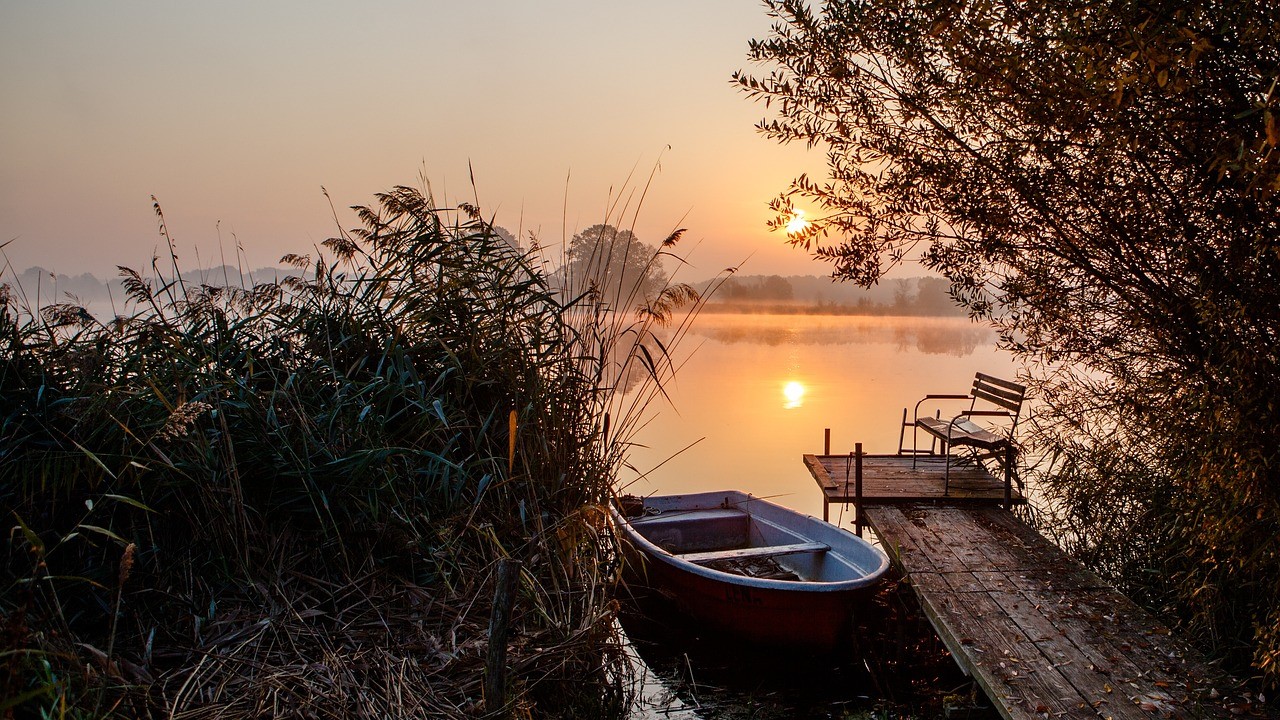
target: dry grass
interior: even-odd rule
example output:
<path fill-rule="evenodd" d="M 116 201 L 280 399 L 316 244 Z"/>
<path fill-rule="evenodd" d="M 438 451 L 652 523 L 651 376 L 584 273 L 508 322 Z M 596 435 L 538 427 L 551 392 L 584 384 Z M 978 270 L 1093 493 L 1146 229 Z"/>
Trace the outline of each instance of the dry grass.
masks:
<path fill-rule="evenodd" d="M 619 716 L 631 692 L 611 599 L 617 558 L 603 512 L 644 407 L 678 365 L 650 329 L 670 320 L 676 305 L 700 302 L 688 288 L 671 284 L 635 311 L 604 307 L 592 289 L 570 294 L 548 283 L 541 258 L 508 246 L 472 207 L 441 211 L 428 194 L 400 186 L 358 212 L 362 227 L 329 240 L 321 258 L 287 257 L 300 272 L 276 284 L 229 289 L 195 285 L 153 263 L 151 275 L 121 269 L 137 312 L 102 325 L 71 303 L 31 312 L 14 291 L 0 302 L 0 504 L 13 511 L 0 600 L 7 663 L 0 712 L 46 717 L 299 718 L 461 717 L 501 713 L 532 717 Z M 509 641 L 509 707 L 486 703 L 482 688 L 495 563 L 504 557 L 522 560 Z"/>

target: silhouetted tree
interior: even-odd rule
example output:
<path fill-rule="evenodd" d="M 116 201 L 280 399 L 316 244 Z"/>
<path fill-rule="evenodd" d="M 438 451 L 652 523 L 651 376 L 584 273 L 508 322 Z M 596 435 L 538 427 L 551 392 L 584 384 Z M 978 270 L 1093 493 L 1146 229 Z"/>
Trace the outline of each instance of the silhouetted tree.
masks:
<path fill-rule="evenodd" d="M 762 298 L 770 300 L 790 300 L 793 296 L 793 289 L 789 281 L 777 275 L 771 275 L 762 279 L 760 287 L 760 294 Z"/>
<path fill-rule="evenodd" d="M 955 314 L 958 310 L 956 302 L 949 296 L 949 282 L 942 278 L 930 277 L 921 277 L 916 280 L 917 286 L 917 294 L 915 298 L 915 309 L 917 313 L 924 315 L 942 315 Z"/>
<path fill-rule="evenodd" d="M 662 267 L 658 250 L 652 246 L 642 242 L 629 230 L 621 230 L 609 224 L 595 224 L 574 235 L 569 244 L 564 274 L 569 287 L 584 289 L 592 285 L 599 291 L 603 300 L 614 307 L 619 308 L 654 299 L 665 287 L 667 279 Z"/>
<path fill-rule="evenodd" d="M 931 0 L 830 1 L 816 14 L 802 0 L 766 0 L 778 22 L 769 38 L 751 43 L 750 58 L 771 68 L 766 76 L 734 75 L 744 90 L 777 112 L 759 126 L 768 137 L 827 147 L 829 179 L 800 178 L 773 203 L 784 225 L 796 195 L 821 208 L 820 220 L 792 240 L 832 263 L 835 276 L 870 284 L 915 248 L 975 316 L 990 319 L 1002 332 L 1003 342 L 1029 363 L 1046 410 L 1031 441 L 1060 460 L 1043 475 L 1046 492 L 1063 511 L 1071 547 L 1148 604 L 1172 607 L 1201 638 L 1252 663 L 1273 685 L 1280 684 L 1280 368 L 1280 91 L 1280 4 L 1261 0 L 1155 3 L 1132 0 L 995 0 L 979 3 L 938 3 Z"/>
<path fill-rule="evenodd" d="M 521 244 L 518 238 L 505 227 L 493 225 L 487 225 L 489 231 L 502 240 L 513 249 L 517 250 L 521 250 Z"/>

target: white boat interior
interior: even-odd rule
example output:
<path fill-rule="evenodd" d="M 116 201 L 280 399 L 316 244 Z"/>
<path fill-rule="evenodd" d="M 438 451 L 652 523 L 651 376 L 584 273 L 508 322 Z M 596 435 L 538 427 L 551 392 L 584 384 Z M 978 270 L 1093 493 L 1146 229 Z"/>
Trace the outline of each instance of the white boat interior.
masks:
<path fill-rule="evenodd" d="M 878 574 L 884 569 L 886 558 L 878 549 L 849 532 L 815 518 L 797 513 L 737 491 L 658 497 L 645 499 L 643 512 L 627 519 L 635 532 L 654 545 L 684 561 L 704 565 L 725 561 L 768 558 L 803 582 L 846 582 Z"/>

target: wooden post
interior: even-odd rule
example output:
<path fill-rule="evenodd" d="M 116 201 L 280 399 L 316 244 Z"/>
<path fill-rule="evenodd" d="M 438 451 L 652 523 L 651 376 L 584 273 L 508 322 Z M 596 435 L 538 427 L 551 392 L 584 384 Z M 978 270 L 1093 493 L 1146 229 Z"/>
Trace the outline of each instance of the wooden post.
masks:
<path fill-rule="evenodd" d="M 846 458 L 846 464 L 844 490 L 843 493 L 844 503 L 846 507 L 849 501 L 849 488 L 851 476 L 853 453 L 851 452 Z"/>
<path fill-rule="evenodd" d="M 861 538 L 864 519 L 863 512 L 863 456 L 862 443 L 855 443 L 855 450 L 855 526 L 856 534 Z"/>
<path fill-rule="evenodd" d="M 824 455 L 830 456 L 830 445 L 831 431 L 829 427 L 824 430 Z"/>
<path fill-rule="evenodd" d="M 493 715 L 503 711 L 507 703 L 506 690 L 506 659 L 509 624 L 522 564 L 519 560 L 504 558 L 498 561 L 493 605 L 489 628 L 489 638 L 484 685 L 486 714 Z"/>
<path fill-rule="evenodd" d="M 1011 442 L 1006 449 L 1005 470 L 1004 505 L 1006 510 L 1011 509 L 1012 501 L 1012 487 L 1015 468 L 1016 451 Z"/>

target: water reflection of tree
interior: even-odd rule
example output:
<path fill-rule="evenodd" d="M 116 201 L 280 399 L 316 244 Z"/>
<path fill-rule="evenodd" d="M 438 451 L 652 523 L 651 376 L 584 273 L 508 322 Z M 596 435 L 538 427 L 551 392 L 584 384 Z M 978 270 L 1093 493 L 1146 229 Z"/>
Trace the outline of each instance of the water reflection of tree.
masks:
<path fill-rule="evenodd" d="M 634 345 L 610 345 L 604 348 L 605 357 L 601 365 L 601 387 L 617 396 L 623 395 L 635 389 L 641 381 L 651 376 L 651 369 L 641 362 L 637 361 L 637 356 L 647 352 L 650 357 L 660 355 L 659 346 L 666 346 L 667 342 L 658 338 L 648 329 L 643 329 L 641 338 Z M 666 328 L 659 328 L 658 332 L 670 338 L 671 332 Z"/>
<path fill-rule="evenodd" d="M 924 354 L 945 355 L 964 357 L 972 354 L 981 346 L 989 346 L 994 344 L 995 334 L 990 328 L 970 325 L 962 326 L 898 326 L 894 329 L 900 351 L 914 349 Z"/>
<path fill-rule="evenodd" d="M 994 345 L 995 335 L 989 328 L 959 323 L 922 323 L 906 321 L 900 323 L 826 324 L 809 327 L 751 325 L 736 323 L 730 325 L 696 324 L 692 330 L 694 334 L 726 344 L 755 344 L 773 347 L 788 345 L 842 345 L 891 344 L 904 351 L 914 350 L 925 354 L 964 357 L 973 353 L 980 347 Z"/>

